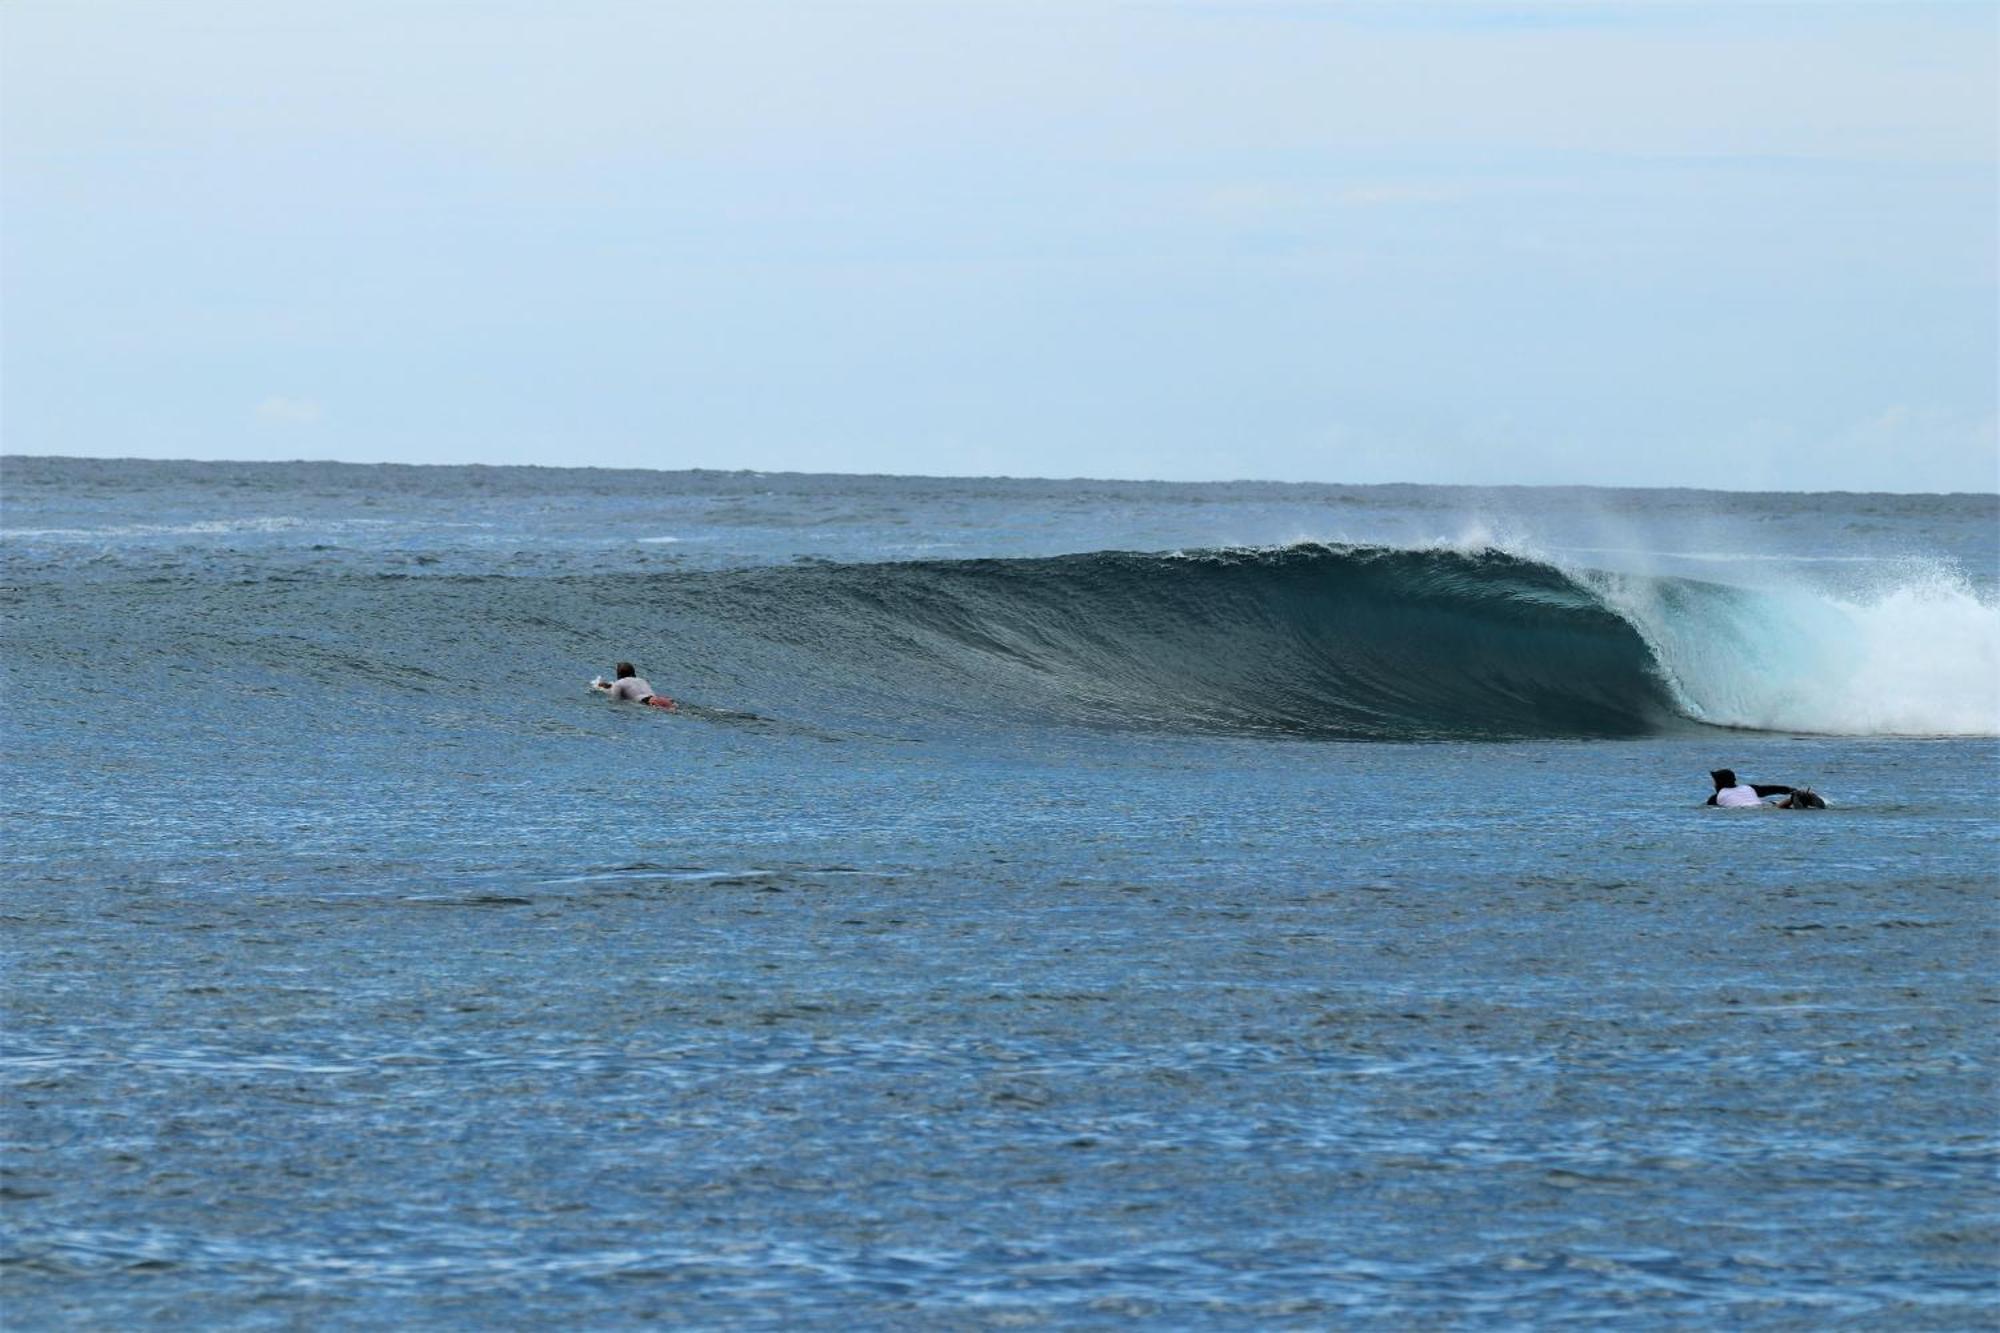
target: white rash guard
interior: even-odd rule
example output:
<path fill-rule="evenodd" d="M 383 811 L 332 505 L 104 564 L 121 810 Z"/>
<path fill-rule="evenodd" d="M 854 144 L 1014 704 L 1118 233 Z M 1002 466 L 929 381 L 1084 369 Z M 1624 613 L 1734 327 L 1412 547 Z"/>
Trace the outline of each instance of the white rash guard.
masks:
<path fill-rule="evenodd" d="M 614 700 L 625 700 L 641 702 L 654 695 L 654 691 L 643 678 L 636 676 L 629 676 L 618 679 L 611 688 L 611 695 Z"/>
<path fill-rule="evenodd" d="M 1739 785 L 1719 790 L 1716 794 L 1715 800 L 1717 807 L 1745 807 L 1754 806 L 1764 803 L 1751 785 Z"/>

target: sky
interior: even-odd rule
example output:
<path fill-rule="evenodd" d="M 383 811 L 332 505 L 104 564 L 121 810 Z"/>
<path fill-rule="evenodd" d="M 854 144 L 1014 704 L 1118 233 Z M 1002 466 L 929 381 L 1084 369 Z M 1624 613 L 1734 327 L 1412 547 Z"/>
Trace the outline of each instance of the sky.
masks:
<path fill-rule="evenodd" d="M 1966 4 L 1332 4 L 1303 0 L 830 2 L 542 0 L 8 0 L 0 9 L 0 451 L 87 456 L 539 464 L 984 475 L 1922 491 L 1999 489 L 2000 255 L 2000 6 Z"/>

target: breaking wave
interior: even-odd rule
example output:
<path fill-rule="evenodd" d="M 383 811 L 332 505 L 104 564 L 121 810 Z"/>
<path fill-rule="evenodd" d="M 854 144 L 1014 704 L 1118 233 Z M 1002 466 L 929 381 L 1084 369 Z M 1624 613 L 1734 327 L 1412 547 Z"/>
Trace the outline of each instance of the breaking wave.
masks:
<path fill-rule="evenodd" d="M 1897 587 L 1872 600 L 1841 600 L 1822 593 L 1747 589 L 1697 580 L 1567 570 L 1547 561 L 1498 551 L 1301 545 L 1275 549 L 1162 555 L 1111 552 L 1050 558 L 827 566 L 744 572 L 693 598 L 695 611 L 725 616 L 757 636 L 787 640 L 909 690 L 947 690 L 975 711 L 984 699 L 1122 725 L 1285 732 L 1339 738 L 1402 739 L 1635 736 L 1692 724 L 1837 734 L 2000 734 L 2000 613 L 1942 574 Z"/>
<path fill-rule="evenodd" d="M 1103 552 L 1041 558 L 829 563 L 589 577 L 335 574 L 217 582 L 172 579 L 45 588 L 17 599 L 9 668 L 59 674 L 86 659 L 131 680 L 202 679 L 214 706 L 310 696 L 335 727 L 387 713 L 426 727 L 459 680 L 477 680 L 481 712 L 497 725 L 552 726 L 552 709 L 582 702 L 580 682 L 618 656 L 637 660 L 655 685 L 719 716 L 748 712 L 821 728 L 906 732 L 1058 724 L 1145 730 L 1391 740 L 1630 737 L 1707 726 L 1834 735 L 2000 735 L 2000 615 L 1990 597 L 1937 570 L 1911 570 L 1864 596 L 1584 569 L 1503 550 L 1301 544 L 1277 548 L 1162 554 Z"/>

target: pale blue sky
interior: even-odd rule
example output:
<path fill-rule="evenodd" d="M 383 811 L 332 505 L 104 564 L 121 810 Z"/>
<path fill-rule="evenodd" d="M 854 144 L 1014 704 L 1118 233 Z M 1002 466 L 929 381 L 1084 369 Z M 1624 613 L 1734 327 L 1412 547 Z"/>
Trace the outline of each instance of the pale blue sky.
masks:
<path fill-rule="evenodd" d="M 0 447 L 14 453 L 1295 480 L 1625 484 L 1797 489 L 1994 490 L 2000 178 L 1996 168 L 1996 12 L 1992 5 L 1341 5 L 1318 3 L 565 3 L 12 0 L 0 11 L 0 170 L 5 212 Z"/>

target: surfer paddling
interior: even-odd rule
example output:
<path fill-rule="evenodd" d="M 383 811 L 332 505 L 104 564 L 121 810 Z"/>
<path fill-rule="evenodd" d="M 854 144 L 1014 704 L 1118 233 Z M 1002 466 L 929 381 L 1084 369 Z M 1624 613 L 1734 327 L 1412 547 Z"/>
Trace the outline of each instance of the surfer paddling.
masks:
<path fill-rule="evenodd" d="M 615 669 L 615 680 L 608 682 L 599 677 L 591 682 L 592 687 L 609 693 L 614 700 L 629 700 L 648 706 L 673 710 L 677 708 L 675 701 L 669 697 L 655 693 L 649 683 L 637 674 L 636 669 L 631 662 L 618 662 Z"/>
<path fill-rule="evenodd" d="M 1727 768 L 1710 772 L 1715 790 L 1704 804 L 1727 808 L 1744 808 L 1764 805 L 1766 797 L 1781 796 L 1785 799 L 1776 803 L 1776 808 L 1797 809 L 1824 809 L 1826 802 L 1809 788 L 1798 788 L 1777 784 L 1755 784 L 1739 783 L 1733 770 Z"/>

